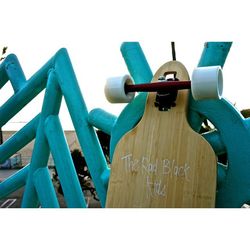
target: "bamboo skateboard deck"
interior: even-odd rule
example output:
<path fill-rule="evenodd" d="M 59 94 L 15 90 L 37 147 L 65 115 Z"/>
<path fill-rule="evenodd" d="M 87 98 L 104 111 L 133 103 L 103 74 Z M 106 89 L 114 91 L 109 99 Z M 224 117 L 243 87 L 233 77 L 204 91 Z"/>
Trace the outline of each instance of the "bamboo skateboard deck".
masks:
<path fill-rule="evenodd" d="M 154 104 L 156 97 L 156 93 L 149 93 L 146 104 L 144 114 L 140 122 L 119 141 L 116 147 L 113 158 L 111 168 L 111 173 L 107 196 L 106 207 L 122 208 L 129 207 L 182 207 L 186 208 L 193 207 L 215 207 L 216 181 L 216 172 L 217 160 L 214 151 L 206 140 L 200 135 L 192 130 L 187 121 L 186 116 L 188 101 L 189 90 L 179 90 L 176 101 L 176 106 L 167 111 L 159 111 Z M 159 68 L 152 81 L 157 81 L 160 76 L 173 71 L 177 72 L 176 77 L 181 81 L 189 80 L 189 76 L 185 67 L 179 61 L 171 61 Z"/>

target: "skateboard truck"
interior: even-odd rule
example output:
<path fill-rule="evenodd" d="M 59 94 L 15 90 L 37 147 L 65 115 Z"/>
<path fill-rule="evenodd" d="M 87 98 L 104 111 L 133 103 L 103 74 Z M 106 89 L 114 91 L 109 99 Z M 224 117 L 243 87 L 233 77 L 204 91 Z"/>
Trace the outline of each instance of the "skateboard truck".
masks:
<path fill-rule="evenodd" d="M 154 101 L 155 107 L 158 107 L 159 111 L 168 111 L 171 107 L 175 107 L 176 105 L 176 103 L 175 102 L 177 97 L 178 91 L 177 89 L 172 89 L 174 90 L 157 91 L 155 102 Z M 165 76 L 161 76 L 158 80 L 160 82 L 164 81 L 165 82 L 174 81 L 178 81 L 178 77 L 177 79 L 176 76 L 177 72 L 168 72 L 163 75 Z M 173 74 L 173 78 L 168 78 L 167 80 L 167 75 L 171 75 L 169 74 Z"/>
<path fill-rule="evenodd" d="M 168 111 L 171 107 L 175 107 L 176 106 L 175 102 L 177 97 L 178 91 L 178 90 L 185 89 L 190 89 L 191 87 L 191 81 L 179 81 L 177 77 L 176 78 L 177 72 L 175 71 L 171 71 L 167 72 L 157 80 L 159 82 L 141 84 L 135 85 L 125 85 L 125 93 L 136 92 L 134 91 L 141 92 L 156 92 L 155 107 L 158 107 L 159 111 Z M 167 77 L 170 76 L 170 78 Z"/>
<path fill-rule="evenodd" d="M 165 73 L 159 78 L 157 82 L 138 84 L 135 85 L 129 75 L 125 75 L 121 77 L 108 78 L 105 87 L 105 94 L 108 101 L 112 103 L 127 103 L 132 101 L 135 95 L 135 92 L 156 92 L 156 98 L 154 103 L 157 108 L 161 111 L 166 111 L 175 106 L 175 102 L 178 94 L 178 90 L 191 89 L 192 95 L 195 100 L 214 99 L 220 99 L 222 94 L 223 88 L 223 80 L 222 71 L 220 66 L 211 66 L 207 67 L 196 68 L 193 72 L 192 77 L 192 83 L 190 80 L 186 81 L 179 80 L 176 76 L 177 72 L 170 71 Z"/>

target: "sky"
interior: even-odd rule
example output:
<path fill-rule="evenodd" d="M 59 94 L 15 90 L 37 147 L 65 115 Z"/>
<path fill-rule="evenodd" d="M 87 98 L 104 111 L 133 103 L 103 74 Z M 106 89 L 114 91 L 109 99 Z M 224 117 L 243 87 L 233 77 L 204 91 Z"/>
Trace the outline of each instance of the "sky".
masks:
<path fill-rule="evenodd" d="M 100 107 L 113 114 L 118 115 L 124 107 L 124 105 L 108 103 L 104 95 L 104 87 L 107 77 L 122 75 L 128 73 L 120 51 L 120 44 L 125 41 L 139 41 L 153 72 L 165 62 L 171 60 L 171 41 L 175 41 L 176 47 L 177 60 L 181 61 L 187 68 L 190 75 L 197 64 L 206 41 L 233 41 L 233 45 L 229 54 L 223 71 L 224 81 L 224 91 L 223 96 L 235 104 L 238 109 L 249 108 L 250 104 L 248 90 L 248 80 L 244 72 L 248 72 L 248 58 L 250 54 L 249 43 L 249 19 L 246 5 L 247 1 L 237 0 L 237 5 L 230 1 L 225 1 L 212 0 L 208 2 L 195 0 L 187 1 L 176 0 L 172 1 L 161 0 L 149 1 L 137 1 L 133 0 L 121 1 L 107 0 L 85 1 L 73 0 L 69 1 L 61 0 L 50 1 L 12 0 L 1 3 L 1 35 L 0 46 L 8 46 L 8 52 L 18 56 L 27 80 L 62 47 L 67 47 L 85 101 L 89 110 Z M 4 130 L 20 128 L 40 111 L 44 92 L 4 126 Z M 60 111 L 60 117 L 64 129 L 73 129 L 65 104 Z M 12 95 L 11 85 L 7 84 L 0 92 L 0 106 Z"/>

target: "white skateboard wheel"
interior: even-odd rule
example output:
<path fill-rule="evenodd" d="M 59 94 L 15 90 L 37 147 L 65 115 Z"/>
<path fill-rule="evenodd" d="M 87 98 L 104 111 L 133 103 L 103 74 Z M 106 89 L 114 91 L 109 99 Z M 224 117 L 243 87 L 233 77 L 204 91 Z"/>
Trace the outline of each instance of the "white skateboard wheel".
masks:
<path fill-rule="evenodd" d="M 193 97 L 196 100 L 213 99 L 221 99 L 223 88 L 223 79 L 222 70 L 220 66 L 210 66 L 206 67 L 201 67 L 195 68 L 192 75 L 191 86 L 191 90 Z"/>
<path fill-rule="evenodd" d="M 132 101 L 135 95 L 135 93 L 133 92 L 126 93 L 125 90 L 125 85 L 132 85 L 134 84 L 133 81 L 129 75 L 123 75 L 125 76 L 120 76 L 116 77 L 108 78 L 104 89 L 105 95 L 108 101 L 112 103 L 128 103 Z"/>

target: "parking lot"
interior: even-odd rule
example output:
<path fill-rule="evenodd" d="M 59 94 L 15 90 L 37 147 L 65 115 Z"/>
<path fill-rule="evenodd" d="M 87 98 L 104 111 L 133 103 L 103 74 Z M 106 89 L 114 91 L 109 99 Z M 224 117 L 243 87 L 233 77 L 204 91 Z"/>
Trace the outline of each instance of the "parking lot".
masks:
<path fill-rule="evenodd" d="M 0 201 L 0 208 L 20 208 L 21 206 L 22 198 L 24 190 L 24 188 L 22 188 L 18 190 L 1 200 Z M 90 194 L 86 193 L 88 194 L 85 193 L 86 201 L 88 205 L 89 208 L 98 208 L 100 207 L 100 203 L 94 199 L 93 198 Z M 19 171 L 16 169 L 0 169 L 0 182 L 1 182 L 13 174 L 17 171 Z M 64 199 L 63 195 L 57 192 L 57 195 L 59 203 L 61 208 L 65 208 L 67 207 L 65 202 Z M 57 190 L 57 188 L 54 189 Z"/>

